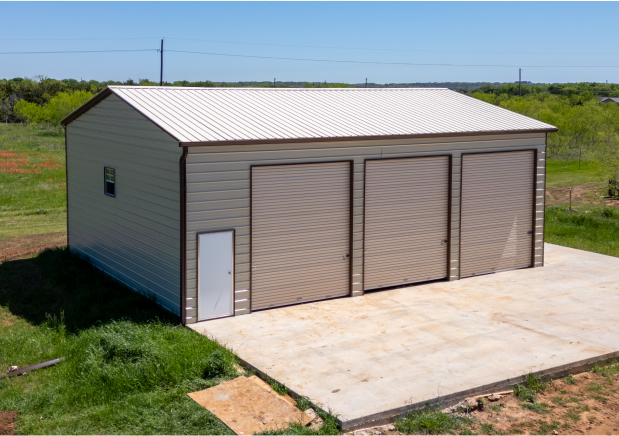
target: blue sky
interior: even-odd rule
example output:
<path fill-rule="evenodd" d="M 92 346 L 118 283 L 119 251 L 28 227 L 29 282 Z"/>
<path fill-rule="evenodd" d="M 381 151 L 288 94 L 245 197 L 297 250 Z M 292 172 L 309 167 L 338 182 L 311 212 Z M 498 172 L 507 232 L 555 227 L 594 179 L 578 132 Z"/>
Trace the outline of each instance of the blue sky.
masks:
<path fill-rule="evenodd" d="M 27 51 L 133 49 L 154 49 L 148 52 L 73 54 L 0 55 L 0 78 L 29 77 L 40 75 L 56 78 L 119 80 L 146 78 L 159 80 L 159 54 L 154 51 L 165 36 L 165 49 L 241 55 L 398 63 L 430 63 L 508 65 L 512 67 L 385 65 L 296 61 L 188 54 L 169 51 L 165 54 L 164 79 L 230 81 L 247 80 L 320 81 L 357 83 L 366 80 L 378 83 L 464 81 L 514 81 L 518 79 L 518 66 L 523 66 L 523 79 L 535 82 L 575 82 L 579 81 L 619 83 L 619 68 L 560 68 L 561 65 L 619 65 L 619 26 L 613 23 L 619 15 L 618 2 L 448 2 L 314 2 L 107 2 L 103 3 L 61 2 L 1 2 L 2 30 L 0 34 L 0 52 Z M 85 38 L 144 38 L 140 39 L 89 39 Z M 287 47 L 282 45 L 315 46 L 321 47 Z M 534 67 L 549 64 L 552 68 Z"/>

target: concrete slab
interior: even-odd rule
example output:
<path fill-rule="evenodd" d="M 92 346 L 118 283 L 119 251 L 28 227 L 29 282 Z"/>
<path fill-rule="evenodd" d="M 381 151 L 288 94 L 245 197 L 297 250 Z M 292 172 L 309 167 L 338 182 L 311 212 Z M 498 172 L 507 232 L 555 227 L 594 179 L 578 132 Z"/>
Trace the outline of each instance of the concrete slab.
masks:
<path fill-rule="evenodd" d="M 619 258 L 546 244 L 546 259 L 544 268 L 518 270 L 448 282 L 441 282 L 367 294 L 362 297 L 339 299 L 256 312 L 250 315 L 210 321 L 191 325 L 192 329 L 210 336 L 232 349 L 243 360 L 287 386 L 297 394 L 308 397 L 323 409 L 331 409 L 338 415 L 344 429 L 403 413 L 409 406 L 442 397 L 455 398 L 459 394 L 534 372 L 601 358 L 619 351 Z"/>

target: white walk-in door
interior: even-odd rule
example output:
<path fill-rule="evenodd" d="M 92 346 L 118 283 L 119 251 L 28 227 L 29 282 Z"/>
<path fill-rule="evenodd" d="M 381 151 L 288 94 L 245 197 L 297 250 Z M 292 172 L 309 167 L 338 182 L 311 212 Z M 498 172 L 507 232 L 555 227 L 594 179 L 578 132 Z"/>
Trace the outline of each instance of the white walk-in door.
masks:
<path fill-rule="evenodd" d="M 349 294 L 350 237 L 350 162 L 345 162 L 252 167 L 251 213 L 251 309 L 255 310 L 345 295 Z"/>
<path fill-rule="evenodd" d="M 234 258 L 233 254 L 234 234 L 233 230 L 198 234 L 198 319 L 203 320 L 218 317 L 233 315 L 234 273 Z"/>
<path fill-rule="evenodd" d="M 535 150 L 472 154 L 464 154 L 462 160 L 461 227 L 460 276 L 464 277 L 495 272 L 503 270 L 528 267 L 532 265 L 534 181 L 534 168 Z"/>
<path fill-rule="evenodd" d="M 374 160 L 366 160 L 365 185 L 364 285 L 366 290 L 445 278 L 448 274 L 448 223 L 450 158 L 446 155 L 414 158 Z"/>

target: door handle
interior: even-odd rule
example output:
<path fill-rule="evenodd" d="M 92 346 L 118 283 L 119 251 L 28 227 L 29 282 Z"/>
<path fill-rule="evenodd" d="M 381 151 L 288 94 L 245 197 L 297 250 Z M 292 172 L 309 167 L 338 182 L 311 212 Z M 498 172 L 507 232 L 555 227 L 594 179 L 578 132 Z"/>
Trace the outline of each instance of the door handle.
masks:
<path fill-rule="evenodd" d="M 351 254 L 347 253 L 343 255 L 343 259 L 345 260 L 351 256 L 349 255 Z"/>
<path fill-rule="evenodd" d="M 528 231 L 527 233 L 528 235 L 532 235 L 534 233 L 532 231 Z"/>
<path fill-rule="evenodd" d="M 447 244 L 448 240 L 446 239 L 442 240 L 441 241 L 441 245 L 443 245 Z"/>

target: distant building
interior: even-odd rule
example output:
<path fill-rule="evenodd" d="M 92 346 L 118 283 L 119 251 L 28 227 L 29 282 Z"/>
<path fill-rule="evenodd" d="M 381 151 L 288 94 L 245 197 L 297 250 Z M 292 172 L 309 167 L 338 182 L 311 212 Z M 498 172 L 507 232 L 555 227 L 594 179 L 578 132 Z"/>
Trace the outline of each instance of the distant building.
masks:
<path fill-rule="evenodd" d="M 600 97 L 599 99 L 599 103 L 614 103 L 618 105 L 619 105 L 619 98 L 615 97 Z"/>

